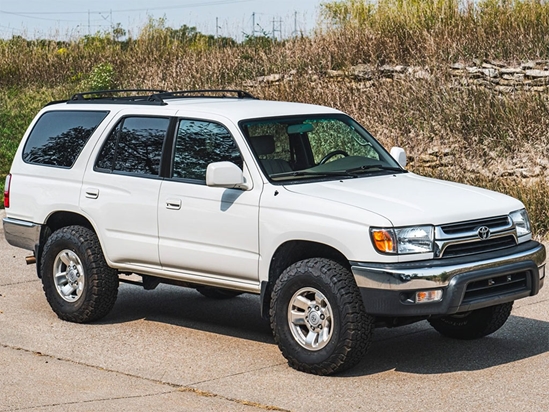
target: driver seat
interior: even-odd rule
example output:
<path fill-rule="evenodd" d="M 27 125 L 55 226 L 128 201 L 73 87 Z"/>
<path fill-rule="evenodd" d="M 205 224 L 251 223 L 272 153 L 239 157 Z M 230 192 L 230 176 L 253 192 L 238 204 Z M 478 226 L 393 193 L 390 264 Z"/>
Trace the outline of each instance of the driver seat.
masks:
<path fill-rule="evenodd" d="M 293 171 L 290 165 L 285 159 L 266 159 L 260 157 L 271 155 L 275 152 L 275 144 L 273 135 L 254 136 L 250 138 L 251 145 L 259 158 L 261 165 L 267 174 L 270 175 L 280 173 L 289 172 Z"/>

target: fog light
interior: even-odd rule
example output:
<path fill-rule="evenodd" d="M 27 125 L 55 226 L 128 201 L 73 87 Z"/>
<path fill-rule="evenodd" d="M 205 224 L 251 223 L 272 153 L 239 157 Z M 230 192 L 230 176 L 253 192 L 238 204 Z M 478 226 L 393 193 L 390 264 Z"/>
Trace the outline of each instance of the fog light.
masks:
<path fill-rule="evenodd" d="M 539 280 L 544 279 L 545 275 L 545 265 L 542 266 L 538 268 L 539 270 Z"/>
<path fill-rule="evenodd" d="M 428 290 L 426 291 L 419 291 L 415 293 L 415 303 L 423 303 L 436 302 L 441 300 L 443 294 L 442 290 Z"/>

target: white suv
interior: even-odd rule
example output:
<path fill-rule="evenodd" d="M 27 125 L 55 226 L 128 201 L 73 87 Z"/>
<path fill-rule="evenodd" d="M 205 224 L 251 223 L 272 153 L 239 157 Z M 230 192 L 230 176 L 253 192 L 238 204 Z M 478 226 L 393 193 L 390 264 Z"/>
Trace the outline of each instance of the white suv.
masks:
<path fill-rule="evenodd" d="M 389 154 L 362 126 L 339 110 L 313 105 L 258 100 L 244 91 L 202 91 L 116 91 L 77 94 L 67 101 L 48 104 L 34 119 L 23 138 L 6 181 L 4 230 L 8 243 L 33 251 L 27 262 L 36 262 L 47 300 L 59 318 L 74 322 L 91 322 L 107 315 L 116 300 L 119 281 L 131 282 L 127 275 L 139 275 L 146 290 L 165 283 L 191 287 L 212 298 L 230 298 L 246 292 L 260 295 L 262 314 L 269 317 L 276 342 L 292 367 L 309 373 L 328 374 L 346 369 L 359 362 L 368 348 L 375 326 L 397 326 L 427 319 L 440 334 L 461 339 L 479 338 L 498 330 L 509 317 L 514 300 L 538 294 L 545 276 L 545 247 L 532 239 L 527 212 L 520 201 L 488 190 L 418 176 L 405 170 L 406 157 L 403 149 L 393 148 Z"/>

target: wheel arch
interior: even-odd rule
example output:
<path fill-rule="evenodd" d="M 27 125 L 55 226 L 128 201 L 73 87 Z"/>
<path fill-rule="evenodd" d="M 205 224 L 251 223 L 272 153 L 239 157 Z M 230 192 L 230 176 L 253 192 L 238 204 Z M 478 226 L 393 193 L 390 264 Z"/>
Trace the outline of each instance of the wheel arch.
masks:
<path fill-rule="evenodd" d="M 269 276 L 268 281 L 262 281 L 260 297 L 261 303 L 261 316 L 267 319 L 269 312 L 271 294 L 275 283 L 285 269 L 289 266 L 299 261 L 310 258 L 317 257 L 326 258 L 339 263 L 343 266 L 350 269 L 350 263 L 343 253 L 331 246 L 321 243 L 311 241 L 299 240 L 291 240 L 280 245 L 272 256 L 269 267 Z"/>
<path fill-rule="evenodd" d="M 40 270 L 43 248 L 46 242 L 51 235 L 51 234 L 60 229 L 67 226 L 78 225 L 89 229 L 97 234 L 95 229 L 89 220 L 84 216 L 75 212 L 65 211 L 57 211 L 50 214 L 42 226 L 40 236 L 40 240 L 35 249 L 36 265 L 38 278 L 41 278 Z"/>

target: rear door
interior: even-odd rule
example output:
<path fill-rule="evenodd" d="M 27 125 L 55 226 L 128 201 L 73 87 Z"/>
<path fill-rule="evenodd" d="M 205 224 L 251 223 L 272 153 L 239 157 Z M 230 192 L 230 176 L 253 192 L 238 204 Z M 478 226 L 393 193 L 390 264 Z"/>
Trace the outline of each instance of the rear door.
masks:
<path fill-rule="evenodd" d="M 118 121 L 98 151 L 92 167 L 88 166 L 84 179 L 80 200 L 81 208 L 96 224 L 104 251 L 108 259 L 119 267 L 134 266 L 159 267 L 157 209 L 159 192 L 161 184 L 160 171 L 162 154 L 170 123 L 170 117 L 128 114 Z"/>

